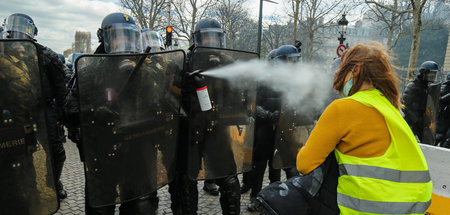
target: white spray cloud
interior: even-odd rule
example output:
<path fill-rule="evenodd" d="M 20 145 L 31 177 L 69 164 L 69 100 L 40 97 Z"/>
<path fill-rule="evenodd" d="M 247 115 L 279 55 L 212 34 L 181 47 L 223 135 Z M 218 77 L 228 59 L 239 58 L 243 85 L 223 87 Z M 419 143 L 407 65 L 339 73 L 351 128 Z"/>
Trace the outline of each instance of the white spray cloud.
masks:
<path fill-rule="evenodd" d="M 332 82 L 334 77 L 334 73 L 329 71 L 328 65 L 321 65 L 306 63 L 284 63 L 280 62 L 274 63 L 269 63 L 265 61 L 255 60 L 244 62 L 237 62 L 233 64 L 216 69 L 206 71 L 201 74 L 203 75 L 218 78 L 227 79 L 232 85 L 232 87 L 237 87 L 241 88 L 252 87 L 247 84 L 250 79 L 254 83 L 253 88 L 258 83 L 268 87 L 283 94 L 283 103 L 293 108 L 303 108 L 322 109 L 330 101 L 330 97 L 333 97 Z"/>

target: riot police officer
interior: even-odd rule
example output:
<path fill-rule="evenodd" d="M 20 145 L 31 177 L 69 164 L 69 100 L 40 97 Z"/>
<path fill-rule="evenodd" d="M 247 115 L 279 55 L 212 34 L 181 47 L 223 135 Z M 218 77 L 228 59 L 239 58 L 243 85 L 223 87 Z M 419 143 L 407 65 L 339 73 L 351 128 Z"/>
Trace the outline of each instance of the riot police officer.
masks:
<path fill-rule="evenodd" d="M 442 83 L 440 92 L 439 115 L 437 120 L 436 135 L 436 142 L 440 144 L 441 147 L 450 148 L 450 74 L 448 74 L 446 78 L 446 81 Z"/>
<path fill-rule="evenodd" d="M 270 99 L 279 100 L 280 95 L 276 92 L 263 86 L 259 86 L 258 91 L 259 93 L 257 98 L 259 102 L 265 99 L 272 100 Z M 253 175 L 256 174 L 252 171 L 244 172 L 242 183 L 240 188 L 241 194 L 247 192 L 253 187 L 254 179 Z M 280 181 L 281 175 L 280 170 L 272 168 L 271 161 L 271 157 L 269 160 L 269 176 L 268 176 L 270 183 L 277 182 L 275 181 Z M 270 62 L 276 57 L 277 49 L 272 49 L 268 54 L 265 61 Z M 263 150 L 261 151 L 262 146 L 258 148 L 255 144 L 254 147 L 254 152 L 253 159 L 258 158 L 257 152 L 267 153 Z M 268 91 L 272 92 L 272 96 L 276 95 L 277 98 L 262 98 L 264 93 L 263 91 Z M 274 119 L 276 120 L 279 113 L 279 106 L 272 114 L 274 114 Z M 258 110 L 260 110 L 259 115 L 261 117 L 261 110 L 265 109 L 261 105 L 260 104 Z M 271 143 L 272 146 L 265 150 L 273 151 L 273 143 Z M 257 168 L 254 164 L 251 168 Z M 267 114 L 271 114 L 268 111 Z M 279 103 L 280 101 L 275 102 Z M 252 207 L 251 211 L 254 208 Z M 259 118 L 258 116 L 257 114 L 257 118 Z M 261 170 L 261 168 L 258 169 Z"/>
<path fill-rule="evenodd" d="M 195 59 L 193 57 L 193 51 L 198 47 L 225 48 L 225 40 L 224 31 L 218 21 L 210 18 L 206 18 L 197 22 L 192 36 L 193 44 L 190 48 L 190 52 L 187 60 L 189 71 L 185 71 L 181 83 L 182 97 L 179 144 L 178 161 L 179 166 L 177 178 L 170 184 L 169 191 L 171 193 L 172 205 L 172 210 L 174 214 L 197 214 L 198 195 L 197 182 L 193 177 L 197 177 L 201 167 L 195 164 L 200 164 L 207 144 L 204 139 L 200 138 L 195 145 L 195 139 L 201 133 L 206 132 L 205 123 L 208 114 L 204 115 L 192 106 L 193 98 L 196 98 L 196 84 L 193 78 L 188 75 L 192 73 L 193 64 L 206 64 L 213 67 L 230 62 L 229 57 L 213 51 L 204 54 Z M 212 140 L 218 143 L 217 154 L 223 154 L 226 160 L 219 161 L 226 163 L 231 170 L 227 176 L 222 176 L 214 180 L 219 187 L 220 197 L 220 202 L 223 214 L 239 214 L 240 210 L 240 198 L 239 183 L 236 172 L 233 156 L 227 154 L 230 150 L 222 147 L 229 147 L 225 144 L 220 144 L 218 140 Z M 205 158 L 205 166 L 211 165 L 213 170 L 219 168 L 226 168 L 218 163 L 208 163 Z M 190 154 L 186 152 L 191 151 L 185 147 L 194 147 L 198 147 L 198 152 Z M 189 120 L 196 118 L 199 119 L 198 125 Z M 187 163 L 194 164 L 194 167 L 187 167 Z M 191 161 L 197 159 L 199 161 Z"/>
<path fill-rule="evenodd" d="M 47 113 L 47 124 L 52 155 L 54 172 L 54 178 L 56 185 L 57 193 L 60 199 L 66 198 L 67 194 L 60 179 L 65 159 L 66 159 L 65 151 L 63 145 L 63 139 L 58 131 L 57 126 L 58 121 L 62 119 L 62 109 L 64 102 L 64 95 L 66 91 L 63 65 L 56 53 L 49 48 L 41 45 L 37 42 L 38 48 L 42 51 L 43 57 L 44 74 L 43 83 L 43 90 L 47 105 L 46 109 Z M 34 37 L 37 35 L 38 31 L 31 17 L 25 14 L 20 13 L 16 13 L 9 16 L 5 21 L 4 37 L 11 39 L 27 39 L 34 40 Z"/>
<path fill-rule="evenodd" d="M 405 107 L 403 111 L 405 115 L 404 118 L 411 128 L 414 134 L 418 137 L 419 141 L 423 141 L 423 134 L 425 125 L 424 116 L 426 108 L 427 102 L 427 97 L 428 89 L 429 85 L 435 81 L 438 70 L 438 64 L 432 61 L 424 61 L 419 68 L 419 72 L 414 80 L 408 83 L 405 90 L 403 95 L 403 99 Z"/>
<path fill-rule="evenodd" d="M 115 202 L 116 195 L 127 195 L 127 193 L 115 192 L 120 187 L 124 192 L 135 189 L 132 186 L 140 187 L 147 190 L 153 179 L 141 174 L 140 167 L 128 167 L 142 161 L 142 156 L 130 156 L 126 159 L 120 160 L 127 163 L 121 163 L 116 159 L 107 159 L 111 154 L 98 158 L 112 162 L 103 167 L 105 172 L 111 175 L 103 175 L 104 181 L 98 183 L 103 183 L 108 191 L 103 193 L 96 192 L 96 187 L 89 187 L 88 181 L 86 187 L 86 214 L 114 214 L 115 209 L 115 205 L 94 207 L 89 203 L 88 199 L 99 199 L 106 202 Z M 106 16 L 103 20 L 100 28 L 97 33 L 100 44 L 96 49 L 95 54 L 115 54 L 140 53 L 142 49 L 140 41 L 140 30 L 137 26 L 133 18 L 123 13 L 113 13 Z M 105 117 L 100 117 L 99 120 L 107 120 L 116 121 L 120 118 L 134 117 L 138 107 L 134 105 L 138 103 L 134 95 L 139 93 L 139 84 L 146 81 L 138 78 L 135 88 L 130 90 L 131 93 L 117 96 L 125 99 L 119 102 L 133 104 L 130 110 L 116 110 L 115 105 L 108 105 L 105 108 L 99 107 L 97 112 Z M 122 202 L 120 206 L 120 214 L 155 214 L 158 206 L 158 200 L 156 191 L 153 193 L 135 198 L 126 202 Z M 115 72 L 109 76 L 121 77 L 119 81 L 126 79 L 128 73 L 132 71 L 135 64 L 125 56 L 120 62 L 116 62 L 117 58 L 103 59 L 109 61 L 105 65 L 112 66 L 110 72 Z M 107 88 L 106 93 L 107 100 L 111 104 L 114 92 L 120 93 L 120 89 Z M 126 153 L 133 154 L 140 147 L 126 146 L 122 146 L 122 148 L 127 147 L 127 152 L 116 150 L 117 154 Z M 101 80 L 101 83 L 113 82 L 119 79 L 113 79 Z M 86 132 L 106 132 L 109 128 L 99 128 L 100 130 Z M 111 134 L 104 134 L 112 137 L 104 137 L 113 141 L 118 140 Z M 148 154 L 149 159 L 156 159 L 156 155 Z M 97 95 L 105 93 L 104 91 L 92 91 Z M 117 175 L 125 172 L 129 175 Z M 92 74 L 93 77 L 98 77 L 98 74 Z M 103 78 L 107 78 L 108 74 L 104 74 Z M 107 177 L 113 177 L 109 182 Z M 83 146 L 80 151 L 85 154 L 89 152 L 82 152 Z M 156 173 L 149 173 L 149 175 L 156 175 Z M 154 92 L 146 92 L 151 95 Z M 153 108 L 149 105 L 148 109 Z M 95 86 L 95 83 L 89 86 Z M 114 167 L 117 170 L 115 174 Z M 86 156 L 81 155 L 82 158 Z"/>
<path fill-rule="evenodd" d="M 271 168 L 273 156 L 274 154 L 275 140 L 282 102 L 282 94 L 269 88 L 268 86 L 260 85 L 257 92 L 255 131 L 254 148 L 253 165 L 252 174 L 253 174 L 251 186 L 250 202 L 247 208 L 249 211 L 253 211 L 257 210 L 256 203 L 256 197 L 260 190 L 261 191 L 264 173 L 267 165 Z M 295 63 L 299 61 L 300 57 L 300 52 L 294 45 L 281 45 L 273 54 L 269 53 L 268 59 L 274 66 L 275 70 L 278 63 Z M 299 174 L 294 167 L 284 169 L 288 179 Z M 273 182 L 280 180 L 280 171 L 272 170 L 272 174 L 269 174 L 269 179 Z"/>

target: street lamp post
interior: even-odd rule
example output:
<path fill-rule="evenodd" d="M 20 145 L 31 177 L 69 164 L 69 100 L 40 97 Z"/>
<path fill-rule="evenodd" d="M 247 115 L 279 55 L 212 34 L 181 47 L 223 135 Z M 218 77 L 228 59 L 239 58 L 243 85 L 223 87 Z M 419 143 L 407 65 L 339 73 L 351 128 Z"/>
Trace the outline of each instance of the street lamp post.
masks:
<path fill-rule="evenodd" d="M 260 0 L 259 16 L 258 27 L 258 34 L 257 49 L 257 53 L 260 54 L 261 54 L 261 44 L 262 26 L 262 21 L 263 5 L 263 1 L 269 2 L 272 3 L 277 4 L 279 3 L 269 0 Z"/>
<path fill-rule="evenodd" d="M 348 22 L 345 17 L 346 16 L 345 12 L 342 16 L 342 18 L 338 21 L 340 37 L 338 37 L 339 43 L 339 44 L 343 44 L 343 42 L 347 39 L 344 36 L 345 32 L 346 33 Z"/>

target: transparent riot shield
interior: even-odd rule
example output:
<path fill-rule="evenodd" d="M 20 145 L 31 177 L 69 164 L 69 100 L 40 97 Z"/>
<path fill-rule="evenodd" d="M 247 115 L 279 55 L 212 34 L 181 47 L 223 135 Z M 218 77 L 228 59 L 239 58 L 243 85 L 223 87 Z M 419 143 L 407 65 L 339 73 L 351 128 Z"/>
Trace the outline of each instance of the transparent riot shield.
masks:
<path fill-rule="evenodd" d="M 39 62 L 39 49 L 31 40 L 0 40 L 0 149 L 0 200 L 1 204 L 0 214 L 20 214 L 45 215 L 54 213 L 58 208 L 58 201 L 54 185 L 45 115 L 45 105 L 41 85 L 41 78 Z"/>
<path fill-rule="evenodd" d="M 178 126 L 178 117 L 180 90 L 172 84 L 182 72 L 185 58 L 184 51 L 175 51 L 146 54 L 122 55 L 81 55 L 76 62 L 76 73 L 78 81 L 81 129 L 81 140 L 84 154 L 88 204 L 94 207 L 109 205 L 128 201 L 153 192 L 171 181 L 175 173 L 175 157 Z"/>
<path fill-rule="evenodd" d="M 440 88 L 441 84 L 433 84 L 429 86 L 428 87 L 427 96 L 427 100 L 426 109 L 424 115 L 424 129 L 421 142 L 424 144 L 435 145 L 436 145 L 436 121 L 439 110 L 439 108 Z"/>
<path fill-rule="evenodd" d="M 247 87 L 241 88 L 234 86 L 226 80 L 212 77 L 205 77 L 210 98 L 212 105 L 212 110 L 201 112 L 197 97 L 191 100 L 191 108 L 189 116 L 188 167 L 189 176 L 194 179 L 211 179 L 240 173 L 251 170 L 252 160 L 252 154 L 254 130 L 254 117 L 256 94 L 256 84 L 243 80 L 241 84 Z M 191 57 L 191 71 L 202 70 L 204 71 L 234 63 L 236 61 L 247 61 L 253 59 L 257 59 L 259 56 L 255 53 L 232 50 L 199 47 L 193 50 Z"/>
<path fill-rule="evenodd" d="M 304 146 L 314 125 L 314 115 L 312 111 L 298 108 L 294 108 L 283 105 L 281 109 L 280 118 L 277 127 L 275 142 L 274 147 L 274 154 L 272 162 L 272 167 L 275 169 L 281 169 L 295 167 L 297 155 L 300 148 Z"/>

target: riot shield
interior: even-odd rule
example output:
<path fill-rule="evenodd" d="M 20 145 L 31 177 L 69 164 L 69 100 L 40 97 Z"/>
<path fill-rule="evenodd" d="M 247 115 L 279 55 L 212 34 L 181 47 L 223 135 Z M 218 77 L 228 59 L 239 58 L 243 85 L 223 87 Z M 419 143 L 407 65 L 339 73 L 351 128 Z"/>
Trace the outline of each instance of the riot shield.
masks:
<path fill-rule="evenodd" d="M 45 215 L 54 213 L 59 205 L 55 189 L 45 117 L 45 104 L 42 92 L 38 48 L 31 40 L 0 40 L 0 149 L 0 170 L 1 174 L 0 181 L 0 201 L 2 205 L 0 209 L 0 214 L 22 214 Z"/>
<path fill-rule="evenodd" d="M 439 110 L 440 88 L 441 84 L 432 84 L 428 86 L 427 96 L 427 100 L 426 109 L 424 115 L 424 129 L 422 137 L 421 143 L 426 144 L 432 145 L 436 145 L 436 121 Z"/>
<path fill-rule="evenodd" d="M 256 84 L 249 82 L 251 81 L 241 80 L 246 89 L 234 86 L 226 80 L 209 76 L 205 76 L 208 90 L 212 105 L 212 110 L 205 112 L 201 112 L 197 97 L 191 99 L 191 108 L 189 116 L 188 163 L 188 173 L 191 178 L 196 179 L 212 179 L 240 173 L 251 170 L 252 161 L 252 154 L 254 130 L 254 117 L 256 94 Z M 233 63 L 236 61 L 246 61 L 259 58 L 256 53 L 233 50 L 199 47 L 193 50 L 191 57 L 191 71 L 208 70 Z"/>
<path fill-rule="evenodd" d="M 309 108 L 296 108 L 283 105 L 281 109 L 280 118 L 277 127 L 274 148 L 274 155 L 272 159 L 272 167 L 275 169 L 281 169 L 295 167 L 297 155 L 300 148 L 304 146 L 314 125 L 314 117 L 315 115 L 313 110 Z"/>
<path fill-rule="evenodd" d="M 81 140 L 84 153 L 87 194 L 88 201 L 91 206 L 97 207 L 124 202 L 143 196 L 155 191 L 173 179 L 175 172 L 175 160 L 176 144 L 179 119 L 178 115 L 180 96 L 179 89 L 173 85 L 173 80 L 180 76 L 183 69 L 185 56 L 184 51 L 175 51 L 146 54 L 122 55 L 81 55 L 76 62 L 76 74 L 78 79 L 81 131 Z"/>

